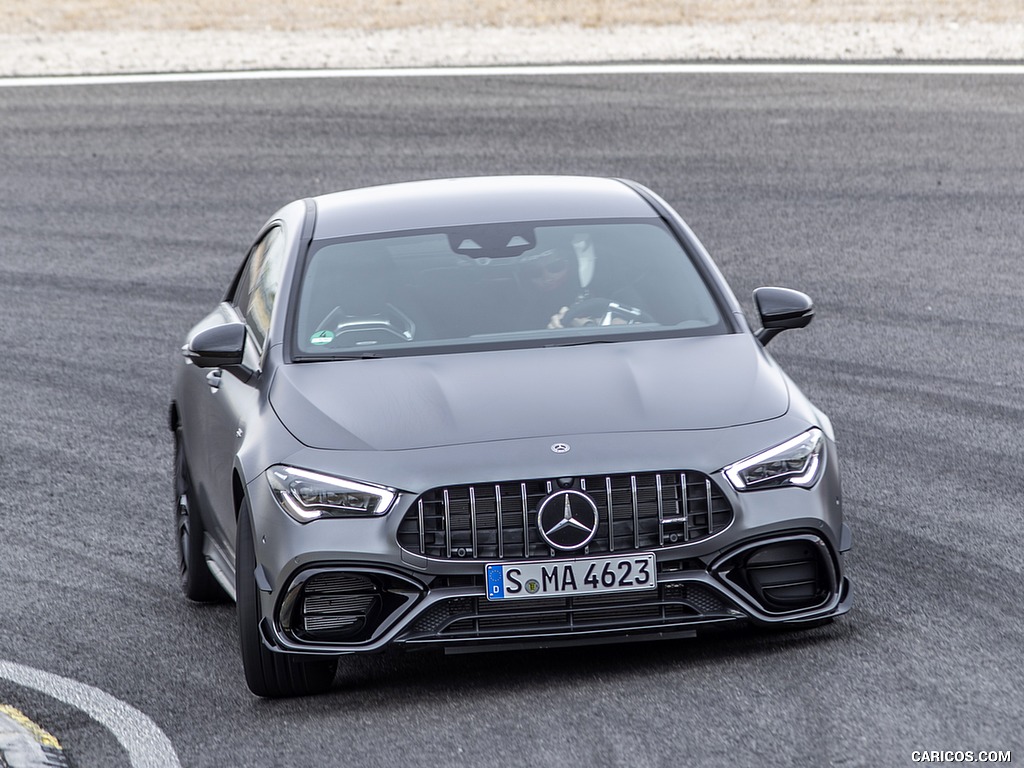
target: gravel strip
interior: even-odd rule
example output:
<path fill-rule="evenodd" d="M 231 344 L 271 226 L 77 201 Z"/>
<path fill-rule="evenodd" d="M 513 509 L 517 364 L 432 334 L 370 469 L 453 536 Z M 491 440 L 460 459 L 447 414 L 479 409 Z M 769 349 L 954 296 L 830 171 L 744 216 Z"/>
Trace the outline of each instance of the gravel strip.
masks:
<path fill-rule="evenodd" d="M 358 68 L 643 61 L 774 60 L 859 61 L 983 60 L 1024 61 L 1024 24 L 934 22 L 805 24 L 801 23 L 743 22 L 734 24 L 704 24 L 681 26 L 585 28 L 573 25 L 523 28 L 445 26 L 396 30 L 252 31 L 159 31 L 77 32 L 0 35 L 0 76 L 24 76 L 209 71 L 296 68 Z"/>

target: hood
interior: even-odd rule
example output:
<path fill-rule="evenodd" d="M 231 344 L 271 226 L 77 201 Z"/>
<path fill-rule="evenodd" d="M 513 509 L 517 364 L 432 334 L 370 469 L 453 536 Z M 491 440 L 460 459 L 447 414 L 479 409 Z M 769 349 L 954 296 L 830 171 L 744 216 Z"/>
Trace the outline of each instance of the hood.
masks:
<path fill-rule="evenodd" d="M 773 419 L 787 412 L 789 400 L 785 377 L 750 335 L 734 335 L 558 347 L 282 365 L 273 378 L 269 401 L 281 420 L 298 440 L 313 448 L 341 450 L 401 450 L 536 437 L 559 439 L 582 434 L 715 429 Z"/>

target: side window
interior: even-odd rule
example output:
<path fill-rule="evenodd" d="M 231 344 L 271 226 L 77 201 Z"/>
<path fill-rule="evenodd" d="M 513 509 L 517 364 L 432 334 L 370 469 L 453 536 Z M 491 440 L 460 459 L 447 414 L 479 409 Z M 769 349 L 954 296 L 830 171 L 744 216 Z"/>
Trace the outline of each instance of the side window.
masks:
<path fill-rule="evenodd" d="M 285 255 L 285 239 L 280 229 L 276 227 L 269 231 L 253 249 L 238 282 L 232 302 L 246 321 L 250 331 L 258 346 L 262 348 L 266 339 L 278 290 L 281 282 Z"/>
<path fill-rule="evenodd" d="M 262 261 L 262 252 L 264 248 L 264 241 L 260 241 L 251 251 L 246 261 L 234 290 L 231 302 L 237 309 L 240 315 L 245 318 L 249 305 L 249 297 L 253 280 L 252 276 L 255 265 Z"/>

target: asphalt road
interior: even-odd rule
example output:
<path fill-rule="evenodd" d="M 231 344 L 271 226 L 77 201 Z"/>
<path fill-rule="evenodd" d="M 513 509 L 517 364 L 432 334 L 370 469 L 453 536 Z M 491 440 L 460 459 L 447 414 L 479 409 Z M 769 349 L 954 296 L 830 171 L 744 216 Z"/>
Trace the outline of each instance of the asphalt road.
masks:
<path fill-rule="evenodd" d="M 1024 226 L 1024 81 L 1018 76 L 621 75 L 617 76 L 314 81 L 5 89 L 0 102 L 0 657 L 97 687 L 148 715 L 168 735 L 184 766 L 598 766 L 911 765 L 914 750 L 1002 750 L 1024 758 L 1022 514 L 1022 294 Z M 296 197 L 390 180 L 497 172 L 590 173 L 631 177 L 656 189 L 684 214 L 743 298 L 757 285 L 790 285 L 814 296 L 819 314 L 808 330 L 786 333 L 770 346 L 791 375 L 835 421 L 842 454 L 856 604 L 848 617 L 811 632 L 729 634 L 689 641 L 582 650 L 454 657 L 394 654 L 345 663 L 331 695 L 296 701 L 258 701 L 244 686 L 232 607 L 195 607 L 179 596 L 172 543 L 171 438 L 165 424 L 172 364 L 185 331 L 219 299 L 257 228 L 278 206 Z M 75 768 L 128 766 L 128 756 L 108 730 L 78 710 L 34 690 L 0 681 L 0 697 L 56 734 Z"/>

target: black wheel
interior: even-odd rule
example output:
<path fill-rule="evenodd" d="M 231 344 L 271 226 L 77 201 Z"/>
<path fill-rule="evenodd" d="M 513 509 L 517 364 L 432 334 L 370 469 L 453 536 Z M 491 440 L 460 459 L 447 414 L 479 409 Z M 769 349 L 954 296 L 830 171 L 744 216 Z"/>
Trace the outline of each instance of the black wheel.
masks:
<path fill-rule="evenodd" d="M 260 626 L 259 596 L 255 576 L 256 567 L 251 520 L 247 502 L 243 500 L 238 519 L 236 578 L 237 611 L 241 653 L 247 685 L 255 695 L 271 698 L 302 696 L 326 692 L 332 686 L 338 665 L 337 658 L 322 659 L 299 656 L 272 651 L 262 640 Z"/>
<path fill-rule="evenodd" d="M 223 601 L 226 595 L 211 573 L 202 552 L 204 530 L 201 517 L 193 501 L 190 474 L 182 440 L 181 426 L 175 430 L 174 481 L 176 536 L 180 573 L 180 583 L 182 591 L 189 599 L 199 602 L 214 602 Z"/>

